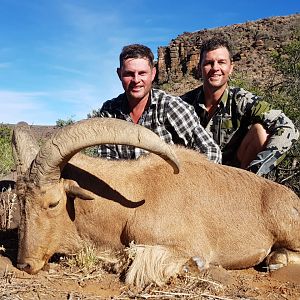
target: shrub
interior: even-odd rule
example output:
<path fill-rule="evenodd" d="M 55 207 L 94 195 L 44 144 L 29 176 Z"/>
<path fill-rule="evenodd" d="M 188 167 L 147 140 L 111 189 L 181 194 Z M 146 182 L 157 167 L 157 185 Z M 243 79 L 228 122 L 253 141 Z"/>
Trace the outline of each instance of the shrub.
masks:
<path fill-rule="evenodd" d="M 264 100 L 270 102 L 274 108 L 282 110 L 294 123 L 299 130 L 300 124 L 300 40 L 300 33 L 297 40 L 286 45 L 278 51 L 272 53 L 271 57 L 276 70 L 282 74 L 282 81 L 275 84 L 269 84 L 265 86 L 261 85 L 256 85 L 249 81 L 245 75 L 246 74 L 236 74 L 232 81 L 233 85 L 240 86 L 264 98 Z M 300 192 L 300 141 L 299 139 L 287 153 L 285 158 L 278 167 L 267 175 L 266 177 L 272 180 L 285 185 L 294 190 L 299 196 Z"/>
<path fill-rule="evenodd" d="M 14 166 L 14 162 L 12 153 L 11 142 L 12 130 L 9 126 L 1 124 L 0 125 L 0 177 L 1 177 L 9 173 L 13 167 Z"/>
<path fill-rule="evenodd" d="M 70 118 L 66 120 L 60 119 L 59 118 L 56 122 L 56 126 L 60 128 L 68 125 L 76 123 L 74 122 L 76 121 L 72 118 L 74 117 L 70 117 Z"/>

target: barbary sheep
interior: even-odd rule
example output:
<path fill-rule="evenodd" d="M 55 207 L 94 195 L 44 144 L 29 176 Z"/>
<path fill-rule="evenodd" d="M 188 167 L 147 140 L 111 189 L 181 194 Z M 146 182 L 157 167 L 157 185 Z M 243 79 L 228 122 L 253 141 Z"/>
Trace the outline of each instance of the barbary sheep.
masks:
<path fill-rule="evenodd" d="M 213 163 L 200 153 L 173 145 L 167 145 L 148 129 L 121 120 L 96 118 L 79 122 L 60 129 L 39 149 L 26 124 L 22 123 L 15 128 L 13 138 L 14 154 L 18 172 L 17 193 L 22 204 L 19 234 L 18 268 L 33 274 L 39 271 L 54 253 L 73 253 L 81 249 L 86 242 L 93 243 L 98 249 L 121 249 L 133 242 L 144 246 L 137 246 L 134 259 L 127 273 L 126 282 L 142 287 L 152 282 L 160 284 L 184 268 L 186 261 L 194 260 L 202 271 L 214 264 L 229 269 L 238 269 L 252 267 L 267 259 L 270 269 L 290 263 L 300 263 L 300 198 L 286 187 L 260 177 L 247 171 Z M 90 145 L 109 144 L 129 144 L 152 152 L 136 160 L 124 161 L 113 161 L 101 158 L 92 158 L 78 152 Z M 286 261 L 282 262 L 282 252 Z"/>

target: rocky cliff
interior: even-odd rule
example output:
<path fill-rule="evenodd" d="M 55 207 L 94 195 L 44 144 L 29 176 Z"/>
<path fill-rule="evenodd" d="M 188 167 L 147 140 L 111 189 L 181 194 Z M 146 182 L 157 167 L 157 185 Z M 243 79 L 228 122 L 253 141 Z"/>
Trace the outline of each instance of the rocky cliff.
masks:
<path fill-rule="evenodd" d="M 271 61 L 271 55 L 272 51 L 280 51 L 283 45 L 295 39 L 298 31 L 298 39 L 300 30 L 300 14 L 296 14 L 288 16 L 275 17 L 249 22 L 211 29 L 205 29 L 190 33 L 186 32 L 171 41 L 167 47 L 158 47 L 158 58 L 157 63 L 158 73 L 155 81 L 155 85 L 171 93 L 179 95 L 199 85 L 199 80 L 197 72 L 197 68 L 201 44 L 206 39 L 216 35 L 221 35 L 226 37 L 233 43 L 234 53 L 235 74 L 247 78 L 254 83 L 266 84 L 271 81 L 275 82 L 280 79 L 280 75 L 273 69 Z"/>

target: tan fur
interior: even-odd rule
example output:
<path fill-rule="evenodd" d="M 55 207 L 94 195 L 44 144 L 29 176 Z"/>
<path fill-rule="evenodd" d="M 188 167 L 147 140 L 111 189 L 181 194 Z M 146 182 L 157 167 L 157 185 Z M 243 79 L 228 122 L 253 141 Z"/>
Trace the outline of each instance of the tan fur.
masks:
<path fill-rule="evenodd" d="M 135 258 L 127 276 L 127 283 L 143 286 L 153 281 L 161 285 L 169 276 L 177 272 L 190 257 L 197 257 L 200 266 L 219 265 L 229 269 L 247 268 L 256 265 L 266 258 L 270 251 L 283 248 L 293 252 L 295 257 L 299 257 L 300 241 L 300 204 L 299 197 L 285 187 L 257 176 L 246 171 L 212 163 L 203 156 L 191 150 L 173 146 L 174 151 L 180 162 L 180 174 L 172 174 L 172 168 L 158 156 L 150 154 L 135 161 L 111 161 L 87 157 L 81 154 L 75 155 L 63 169 L 61 181 L 39 187 L 27 182 L 19 196 L 24 202 L 18 260 L 21 267 L 31 273 L 37 272 L 51 255 L 56 252 L 75 253 L 87 240 L 100 249 L 120 249 L 134 241 L 145 246 L 137 249 Z M 95 200 L 84 200 L 73 197 L 79 187 L 83 190 L 76 196 L 85 195 L 86 199 L 92 198 Z M 72 182 L 76 182 L 76 189 L 72 189 Z"/>

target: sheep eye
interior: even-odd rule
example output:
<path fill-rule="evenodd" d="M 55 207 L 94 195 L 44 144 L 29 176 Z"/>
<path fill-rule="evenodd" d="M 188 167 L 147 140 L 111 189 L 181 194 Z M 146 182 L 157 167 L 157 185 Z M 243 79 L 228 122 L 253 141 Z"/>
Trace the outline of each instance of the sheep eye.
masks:
<path fill-rule="evenodd" d="M 58 201 L 54 203 L 50 203 L 49 206 L 50 209 L 55 208 L 59 203 L 59 201 Z"/>

